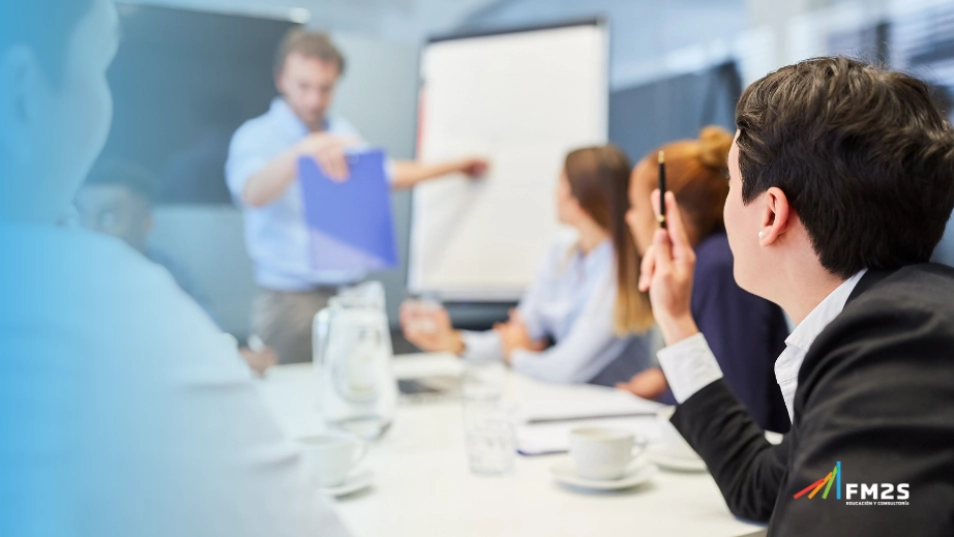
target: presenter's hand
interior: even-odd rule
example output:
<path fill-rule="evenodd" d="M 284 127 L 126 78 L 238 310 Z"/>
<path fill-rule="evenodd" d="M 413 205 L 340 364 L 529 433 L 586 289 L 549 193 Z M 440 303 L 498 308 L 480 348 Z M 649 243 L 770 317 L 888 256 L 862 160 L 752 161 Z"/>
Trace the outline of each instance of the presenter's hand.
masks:
<path fill-rule="evenodd" d="M 685 229 L 681 213 L 672 192 L 667 192 L 665 198 L 668 229 L 656 229 L 652 246 L 644 253 L 639 282 L 639 289 L 644 292 L 648 291 L 652 302 L 653 312 L 667 345 L 671 345 L 699 332 L 691 314 L 690 303 L 696 257 Z M 652 206 L 658 217 L 659 197 L 659 190 L 652 192 Z"/>
<path fill-rule="evenodd" d="M 510 310 L 510 319 L 505 323 L 498 323 L 493 327 L 500 337 L 504 356 L 508 364 L 511 362 L 513 351 L 521 349 L 539 352 L 546 348 L 545 342 L 540 341 L 536 341 L 531 338 L 525 322 L 517 309 Z"/>
<path fill-rule="evenodd" d="M 337 136 L 323 132 L 310 134 L 298 144 L 298 151 L 301 156 L 308 156 L 314 158 L 326 175 L 333 180 L 341 182 L 346 181 L 349 177 L 347 161 L 345 155 L 345 150 L 357 144 L 356 139 Z"/>
<path fill-rule="evenodd" d="M 415 301 L 409 301 L 402 304 L 400 311 L 400 320 L 404 336 L 410 342 L 425 352 L 450 352 L 460 355 L 464 350 L 464 343 L 459 331 L 453 329 L 449 315 L 446 309 L 440 306 L 423 305 Z"/>
<path fill-rule="evenodd" d="M 479 158 L 465 158 L 458 163 L 458 170 L 462 173 L 466 175 L 471 179 L 479 179 L 485 176 L 489 168 L 489 163 L 487 160 Z"/>

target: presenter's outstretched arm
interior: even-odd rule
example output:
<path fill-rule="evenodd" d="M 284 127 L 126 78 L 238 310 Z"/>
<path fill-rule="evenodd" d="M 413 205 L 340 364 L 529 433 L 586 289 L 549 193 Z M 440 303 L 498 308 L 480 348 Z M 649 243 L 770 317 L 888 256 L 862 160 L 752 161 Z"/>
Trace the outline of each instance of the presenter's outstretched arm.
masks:
<path fill-rule="evenodd" d="M 246 182 L 242 195 L 244 204 L 251 207 L 260 207 L 270 204 L 281 196 L 297 176 L 298 160 L 306 155 L 315 158 L 325 173 L 333 179 L 344 181 L 349 176 L 344 150 L 360 142 L 356 139 L 341 137 L 322 132 L 312 134 L 274 159 Z M 477 158 L 466 158 L 458 160 L 448 161 L 434 164 L 424 164 L 413 161 L 395 161 L 394 166 L 394 179 L 392 185 L 394 189 L 408 189 L 421 182 L 454 173 L 462 173 L 472 178 L 479 178 L 485 174 L 488 167 L 487 161 Z"/>
<path fill-rule="evenodd" d="M 488 161 L 478 158 L 465 158 L 457 160 L 448 161 L 432 164 L 426 164 L 414 161 L 394 161 L 394 177 L 391 185 L 395 190 L 411 188 L 421 182 L 442 177 L 449 174 L 462 173 L 473 179 L 481 178 L 488 169 Z"/>

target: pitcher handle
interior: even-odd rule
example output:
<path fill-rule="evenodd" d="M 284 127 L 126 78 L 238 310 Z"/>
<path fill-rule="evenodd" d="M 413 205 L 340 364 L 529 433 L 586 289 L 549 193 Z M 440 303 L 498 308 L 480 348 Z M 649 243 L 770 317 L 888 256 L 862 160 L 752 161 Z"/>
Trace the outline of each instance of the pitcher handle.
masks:
<path fill-rule="evenodd" d="M 317 366 L 324 366 L 327 348 L 330 339 L 329 335 L 330 329 L 331 309 L 327 307 L 319 311 L 315 316 L 313 322 L 313 363 Z"/>

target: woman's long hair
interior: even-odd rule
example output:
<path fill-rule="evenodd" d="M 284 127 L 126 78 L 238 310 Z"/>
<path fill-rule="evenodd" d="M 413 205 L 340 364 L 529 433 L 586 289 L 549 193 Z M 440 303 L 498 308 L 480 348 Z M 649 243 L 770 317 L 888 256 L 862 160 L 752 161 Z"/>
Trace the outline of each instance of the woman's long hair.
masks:
<path fill-rule="evenodd" d="M 568 154 L 565 163 L 565 170 L 572 194 L 586 213 L 612 236 L 616 265 L 617 296 L 614 312 L 614 330 L 619 335 L 646 332 L 654 323 L 648 294 L 640 292 L 637 287 L 641 260 L 636 250 L 633 238 L 624 218 L 630 206 L 628 194 L 631 164 L 625 153 L 613 145 L 578 149 Z"/>

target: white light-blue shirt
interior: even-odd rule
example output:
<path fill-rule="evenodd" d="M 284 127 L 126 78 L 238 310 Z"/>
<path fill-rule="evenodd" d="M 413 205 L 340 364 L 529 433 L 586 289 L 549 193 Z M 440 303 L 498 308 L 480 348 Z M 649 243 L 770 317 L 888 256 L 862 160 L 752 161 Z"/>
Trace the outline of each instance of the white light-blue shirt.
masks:
<path fill-rule="evenodd" d="M 309 128 L 295 114 L 282 97 L 277 97 L 267 113 L 242 125 L 232 138 L 226 169 L 227 184 L 235 202 L 244 211 L 246 245 L 249 255 L 253 262 L 256 283 L 265 288 L 282 291 L 301 291 L 324 285 L 339 285 L 352 283 L 365 277 L 362 272 L 314 270 L 309 260 L 309 237 L 304 217 L 301 191 L 296 179 L 280 197 L 268 205 L 259 208 L 247 206 L 242 202 L 242 194 L 247 180 L 274 159 L 310 134 Z M 325 132 L 340 136 L 361 139 L 357 129 L 343 118 L 327 118 Z"/>
<path fill-rule="evenodd" d="M 868 269 L 864 269 L 843 282 L 815 307 L 792 332 L 785 341 L 786 347 L 774 364 L 776 377 L 791 420 L 794 421 L 794 400 L 800 368 L 813 342 L 821 333 L 842 311 L 850 295 Z M 716 359 L 703 335 L 699 333 L 660 350 L 657 356 L 675 398 L 681 404 L 697 392 L 712 382 L 721 379 L 723 375 Z"/>
<path fill-rule="evenodd" d="M 561 238 L 551 246 L 533 282 L 524 295 L 518 307 L 532 340 L 552 338 L 555 344 L 542 352 L 515 350 L 511 358 L 514 369 L 539 380 L 557 383 L 584 383 L 591 380 L 617 358 L 625 354 L 645 361 L 645 368 L 652 365 L 648 335 L 618 337 L 614 331 L 614 310 L 617 293 L 615 254 L 611 240 L 606 240 L 584 256 L 573 238 Z M 473 360 L 499 359 L 502 355 L 501 340 L 493 330 L 485 332 L 464 332 L 465 358 Z"/>

